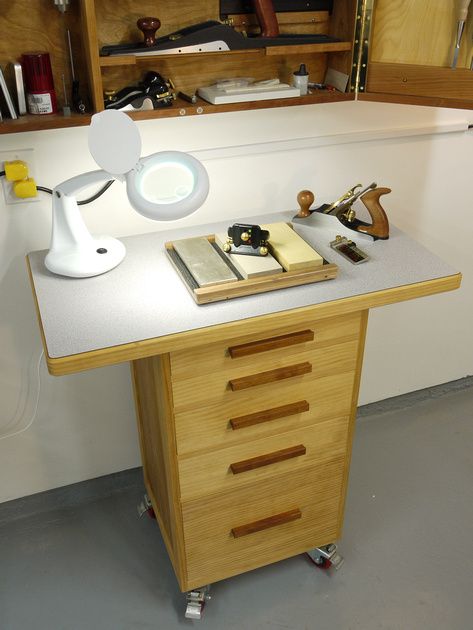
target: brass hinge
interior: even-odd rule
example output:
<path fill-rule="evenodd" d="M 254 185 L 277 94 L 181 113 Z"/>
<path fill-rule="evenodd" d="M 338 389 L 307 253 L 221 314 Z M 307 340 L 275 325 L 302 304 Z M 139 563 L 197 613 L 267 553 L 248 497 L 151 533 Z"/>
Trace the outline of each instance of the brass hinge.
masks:
<path fill-rule="evenodd" d="M 366 84 L 369 48 L 372 22 L 374 0 L 358 0 L 356 19 L 354 42 L 354 52 L 352 70 L 350 81 L 350 92 L 358 93 L 366 91 Z"/>

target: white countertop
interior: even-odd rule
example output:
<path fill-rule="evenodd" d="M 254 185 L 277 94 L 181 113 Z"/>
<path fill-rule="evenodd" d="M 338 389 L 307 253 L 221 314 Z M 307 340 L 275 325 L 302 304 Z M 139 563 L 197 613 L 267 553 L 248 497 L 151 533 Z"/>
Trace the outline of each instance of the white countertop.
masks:
<path fill-rule="evenodd" d="M 190 227 L 182 229 L 131 236 L 120 239 L 126 246 L 127 256 L 121 264 L 110 272 L 92 278 L 76 279 L 55 276 L 44 267 L 45 251 L 34 252 L 28 255 L 48 353 L 51 358 L 58 358 L 206 327 L 317 304 L 454 275 L 456 271 L 392 225 L 389 240 L 377 241 L 344 228 L 335 217 L 313 214 L 312 227 L 294 223 L 295 230 L 326 259 L 337 264 L 340 270 L 336 279 L 203 305 L 196 304 L 165 253 L 164 243 L 181 238 L 226 232 L 230 221 Z M 337 234 L 347 235 L 370 256 L 370 261 L 355 266 L 328 247 Z M 253 216 L 237 221 L 257 224 L 291 220 L 293 212 Z"/>

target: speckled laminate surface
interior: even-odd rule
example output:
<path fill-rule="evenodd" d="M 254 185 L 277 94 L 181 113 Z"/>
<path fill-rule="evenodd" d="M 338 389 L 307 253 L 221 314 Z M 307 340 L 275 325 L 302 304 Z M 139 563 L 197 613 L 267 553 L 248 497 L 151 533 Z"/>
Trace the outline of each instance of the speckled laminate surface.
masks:
<path fill-rule="evenodd" d="M 448 276 L 457 273 L 450 266 L 392 225 L 390 240 L 373 242 L 371 238 L 359 235 L 343 227 L 335 217 L 318 215 L 314 227 L 295 224 L 295 230 L 325 258 L 339 266 L 339 276 L 333 280 L 205 305 L 196 304 L 164 253 L 164 243 L 171 240 L 226 231 L 229 221 L 175 230 L 151 233 L 122 238 L 128 252 L 125 261 L 113 270 L 95 278 L 73 279 L 56 276 L 44 268 L 45 251 L 30 253 L 29 258 L 49 356 L 57 358 L 181 332 L 312 305 Z M 337 234 L 350 236 L 372 259 L 356 267 L 329 248 L 329 244 Z M 293 212 L 238 219 L 243 222 L 266 223 L 291 220 Z"/>

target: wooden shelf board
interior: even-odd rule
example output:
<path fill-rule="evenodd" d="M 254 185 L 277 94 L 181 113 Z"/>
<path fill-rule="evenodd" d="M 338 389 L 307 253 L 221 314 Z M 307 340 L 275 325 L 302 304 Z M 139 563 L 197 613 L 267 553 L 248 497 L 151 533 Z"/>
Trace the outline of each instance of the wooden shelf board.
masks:
<path fill-rule="evenodd" d="M 191 104 L 178 97 L 173 106 L 157 110 L 148 111 L 126 112 L 135 120 L 145 120 L 183 116 L 208 114 L 291 106 L 354 100 L 354 94 L 322 90 L 316 93 L 300 97 L 215 105 L 209 103 L 199 98 L 196 104 Z M 91 114 L 80 115 L 76 114 L 68 117 L 57 114 L 49 116 L 35 116 L 31 115 L 23 116 L 16 120 L 5 119 L 0 125 L 0 134 L 36 131 L 90 125 Z"/>
<path fill-rule="evenodd" d="M 73 114 L 68 118 L 59 113 L 48 115 L 24 115 L 15 120 L 5 119 L 0 124 L 0 134 L 15 133 L 44 130 L 90 125 L 91 116 L 87 114 L 83 115 L 77 114 Z"/>
<path fill-rule="evenodd" d="M 191 58 L 207 58 L 213 56 L 231 56 L 235 55 L 260 56 L 292 55 L 300 54 L 338 52 L 345 52 L 351 50 L 353 44 L 348 41 L 342 42 L 334 42 L 319 44 L 286 45 L 240 50 L 192 53 L 132 56 L 134 55 L 122 55 L 104 56 L 100 57 L 100 67 L 109 67 L 129 65 L 136 65 L 143 62 L 156 61 L 160 59 Z"/>

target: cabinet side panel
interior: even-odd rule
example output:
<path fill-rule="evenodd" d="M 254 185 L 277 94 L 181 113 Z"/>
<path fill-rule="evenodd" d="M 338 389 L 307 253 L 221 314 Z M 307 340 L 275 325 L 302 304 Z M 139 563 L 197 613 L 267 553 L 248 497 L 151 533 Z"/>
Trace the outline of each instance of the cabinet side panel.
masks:
<path fill-rule="evenodd" d="M 355 30 L 355 23 L 357 12 L 357 0 L 335 0 L 332 13 L 329 34 L 340 39 L 340 40 L 353 42 Z M 340 72 L 350 75 L 352 70 L 353 54 L 353 50 L 345 53 L 341 52 L 329 54 L 328 63 L 328 68 L 332 68 Z"/>
<path fill-rule="evenodd" d="M 148 494 L 152 502 L 163 537 L 181 588 L 185 591 L 186 572 L 184 564 L 184 548 L 182 528 L 182 517 L 178 494 L 178 485 L 174 421 L 172 409 L 172 397 L 170 385 L 169 354 L 134 361 L 131 365 L 134 387 L 136 408 L 145 483 Z"/>
<path fill-rule="evenodd" d="M 366 335 L 369 311 L 365 310 L 360 313 L 360 320 L 359 341 L 356 366 L 355 371 L 355 378 L 352 393 L 351 412 L 349 422 L 346 449 L 345 465 L 341 495 L 339 506 L 339 529 L 338 538 L 341 536 L 343 524 L 345 504 L 348 483 L 352 449 L 356 418 L 359 393 Z"/>
<path fill-rule="evenodd" d="M 85 51 L 86 61 L 89 74 L 90 90 L 93 107 L 93 111 L 102 111 L 104 108 L 104 104 L 101 73 L 100 69 L 98 43 L 96 23 L 95 6 L 94 0 L 82 0 L 81 5 L 81 15 L 83 27 L 83 43 Z"/>

